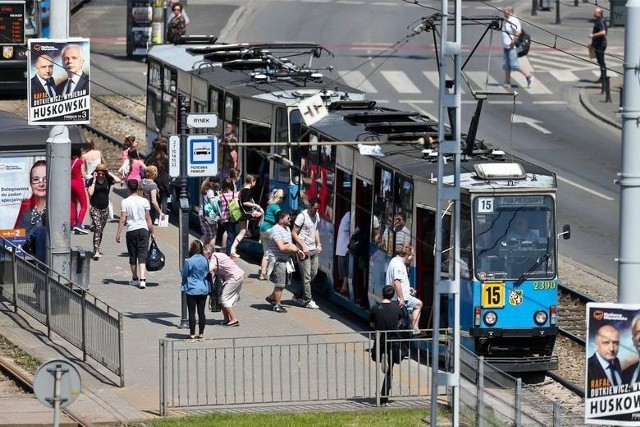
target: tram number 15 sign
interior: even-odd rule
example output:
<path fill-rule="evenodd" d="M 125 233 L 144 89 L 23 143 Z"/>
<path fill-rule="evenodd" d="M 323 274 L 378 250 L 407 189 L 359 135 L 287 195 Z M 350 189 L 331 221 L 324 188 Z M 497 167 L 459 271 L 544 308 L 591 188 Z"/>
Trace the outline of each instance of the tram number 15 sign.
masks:
<path fill-rule="evenodd" d="M 486 308 L 499 308 L 504 307 L 505 303 L 504 296 L 504 283 L 500 282 L 486 282 L 482 284 L 482 306 Z"/>

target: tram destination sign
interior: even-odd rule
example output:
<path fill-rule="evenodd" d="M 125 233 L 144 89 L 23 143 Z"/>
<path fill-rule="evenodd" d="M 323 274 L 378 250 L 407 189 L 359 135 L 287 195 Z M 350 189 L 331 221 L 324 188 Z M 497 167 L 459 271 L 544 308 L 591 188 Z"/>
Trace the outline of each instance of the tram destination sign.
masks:
<path fill-rule="evenodd" d="M 13 2 L 0 1 L 0 45 L 20 45 L 25 43 L 25 1 L 11 1 Z"/>

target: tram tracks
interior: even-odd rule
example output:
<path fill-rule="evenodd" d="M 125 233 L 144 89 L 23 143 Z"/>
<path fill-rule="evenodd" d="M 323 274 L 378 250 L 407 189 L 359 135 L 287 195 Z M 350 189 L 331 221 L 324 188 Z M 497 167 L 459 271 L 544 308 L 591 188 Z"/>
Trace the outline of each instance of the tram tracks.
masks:
<path fill-rule="evenodd" d="M 547 371 L 546 375 L 564 388 L 580 398 L 584 398 L 584 358 L 586 342 L 586 304 L 594 300 L 581 292 L 564 285 L 559 285 L 559 334 L 557 339 L 555 353 L 559 355 L 560 365 L 557 371 Z"/>

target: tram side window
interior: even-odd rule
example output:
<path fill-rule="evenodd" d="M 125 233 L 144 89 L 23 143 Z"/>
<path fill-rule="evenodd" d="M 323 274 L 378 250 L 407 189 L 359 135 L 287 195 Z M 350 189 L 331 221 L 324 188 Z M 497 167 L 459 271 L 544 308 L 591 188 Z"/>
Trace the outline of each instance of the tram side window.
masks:
<path fill-rule="evenodd" d="M 275 133 L 275 142 L 285 143 L 290 141 L 289 140 L 288 117 L 286 109 L 282 108 L 276 108 Z M 289 167 L 284 163 L 277 160 L 274 164 L 274 170 L 273 177 L 276 181 L 288 184 L 290 179 Z M 277 145 L 272 148 L 274 154 L 278 154 L 284 158 L 289 158 L 290 153 L 288 151 L 287 147 L 282 145 Z"/>
<path fill-rule="evenodd" d="M 461 203 L 461 209 L 460 220 L 461 224 L 460 229 L 460 255 L 461 261 L 460 271 L 461 277 L 467 278 L 471 277 L 470 273 L 472 254 L 472 241 L 471 218 L 471 209 L 469 203 Z"/>
<path fill-rule="evenodd" d="M 238 143 L 237 130 L 237 124 L 229 121 L 224 123 L 224 134 L 219 140 L 220 142 L 218 146 L 219 154 L 219 173 L 221 181 L 223 181 L 229 177 L 231 169 L 238 169 L 239 163 L 237 143 Z"/>
<path fill-rule="evenodd" d="M 148 85 L 159 90 L 163 89 L 162 88 L 161 69 L 160 63 L 152 62 L 149 64 L 148 81 Z"/>
<path fill-rule="evenodd" d="M 172 70 L 168 68 L 164 68 L 163 73 L 163 91 L 171 94 L 175 95 L 177 90 L 177 82 L 176 84 L 177 75 L 176 71 Z"/>
<path fill-rule="evenodd" d="M 395 240 L 394 247 L 395 253 L 406 244 L 412 244 L 411 232 L 412 226 L 413 192 L 413 185 L 410 180 L 397 174 L 394 187 L 394 194 L 395 210 L 393 222 L 394 234 Z"/>
<path fill-rule="evenodd" d="M 333 216 L 332 210 L 333 208 L 333 204 L 335 173 L 335 146 L 327 145 L 322 145 L 320 148 L 319 177 L 318 175 L 319 187 L 318 196 L 320 200 L 319 209 L 319 214 L 331 220 Z"/>
<path fill-rule="evenodd" d="M 302 173 L 302 189 L 301 193 L 302 197 L 301 202 L 306 206 L 311 198 L 319 196 L 319 188 L 318 184 L 319 176 L 319 171 L 318 158 L 319 152 L 317 143 L 318 139 L 316 135 L 310 135 L 310 146 L 301 148 L 300 153 L 301 158 L 300 162 Z"/>
<path fill-rule="evenodd" d="M 374 180 L 374 204 L 376 212 L 373 222 L 374 226 L 379 225 L 378 231 L 374 231 L 373 241 L 377 243 L 380 250 L 384 251 L 389 256 L 394 256 L 394 209 L 392 197 L 392 172 L 376 164 Z"/>

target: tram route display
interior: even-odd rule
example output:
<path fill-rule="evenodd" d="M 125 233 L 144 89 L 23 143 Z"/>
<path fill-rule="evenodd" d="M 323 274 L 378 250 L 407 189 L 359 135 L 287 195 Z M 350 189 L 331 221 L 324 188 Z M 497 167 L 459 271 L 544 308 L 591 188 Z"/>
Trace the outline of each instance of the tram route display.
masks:
<path fill-rule="evenodd" d="M 25 29 L 24 25 L 25 13 L 25 1 L 19 2 L 0 2 L 0 45 L 11 44 L 23 44 L 25 41 Z"/>

